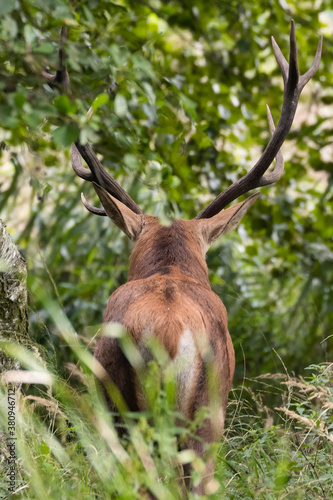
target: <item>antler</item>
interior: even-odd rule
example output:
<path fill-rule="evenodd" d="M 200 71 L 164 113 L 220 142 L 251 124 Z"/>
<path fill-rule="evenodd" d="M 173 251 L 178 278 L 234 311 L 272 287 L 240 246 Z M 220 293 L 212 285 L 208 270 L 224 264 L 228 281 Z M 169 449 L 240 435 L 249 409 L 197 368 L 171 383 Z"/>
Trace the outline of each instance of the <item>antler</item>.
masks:
<path fill-rule="evenodd" d="M 83 145 L 77 142 L 71 147 L 71 156 L 72 168 L 77 175 L 85 180 L 96 183 L 103 188 L 110 194 L 123 203 L 137 214 L 141 214 L 143 212 L 134 201 L 112 176 L 109 175 L 102 165 L 89 145 Z M 97 215 L 101 215 L 105 216 L 106 212 L 102 209 L 94 207 L 88 203 L 82 192 L 81 197 L 82 201 L 87 210 Z M 82 166 L 81 157 L 85 160 L 90 170 L 89 170 Z"/>
<path fill-rule="evenodd" d="M 80 177 L 85 180 L 96 183 L 102 187 L 110 194 L 123 203 L 133 211 L 139 215 L 143 212 L 127 193 L 118 183 L 104 168 L 90 146 L 76 142 L 71 149 L 71 157 L 72 167 L 75 173 Z M 61 31 L 59 55 L 60 65 L 60 69 L 53 75 L 46 72 L 41 72 L 51 86 L 58 85 L 63 87 L 68 94 L 71 94 L 70 85 L 70 80 L 66 65 L 66 54 L 64 49 L 64 45 L 67 37 L 67 28 L 63 27 Z M 82 192 L 81 199 L 86 209 L 97 215 L 106 216 L 106 210 L 94 207 L 87 202 Z M 82 165 L 81 156 L 89 166 L 89 170 Z"/>
<path fill-rule="evenodd" d="M 284 164 L 280 148 L 284 141 L 291 127 L 301 92 L 304 87 L 317 71 L 320 62 L 322 47 L 322 36 L 320 37 L 315 58 L 311 68 L 303 75 L 299 76 L 299 71 L 297 57 L 297 47 L 295 33 L 295 25 L 293 19 L 291 23 L 290 40 L 290 55 L 288 64 L 274 38 L 272 36 L 272 43 L 274 54 L 281 71 L 284 82 L 284 96 L 280 119 L 275 129 L 270 111 L 267 105 L 267 112 L 269 125 L 272 136 L 264 152 L 259 160 L 249 172 L 226 189 L 221 193 L 202 211 L 194 219 L 210 218 L 218 213 L 235 199 L 244 194 L 256 188 L 271 184 L 279 180 L 283 172 Z M 264 174 L 274 159 L 276 156 L 276 165 L 273 172 L 264 176 Z"/>

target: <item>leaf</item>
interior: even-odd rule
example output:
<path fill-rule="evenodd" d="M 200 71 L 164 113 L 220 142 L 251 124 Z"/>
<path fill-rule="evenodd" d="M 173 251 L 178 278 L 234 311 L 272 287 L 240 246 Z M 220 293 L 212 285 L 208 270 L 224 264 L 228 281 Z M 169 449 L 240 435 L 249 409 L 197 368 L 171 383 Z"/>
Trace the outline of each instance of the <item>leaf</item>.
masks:
<path fill-rule="evenodd" d="M 31 45 L 32 43 L 36 38 L 36 32 L 33 27 L 29 24 L 26 24 L 24 27 L 24 31 L 23 29 L 25 39 L 27 43 L 27 44 Z"/>
<path fill-rule="evenodd" d="M 126 166 L 133 170 L 139 170 L 140 165 L 136 156 L 132 154 L 128 153 L 124 155 L 124 162 Z"/>
<path fill-rule="evenodd" d="M 36 53 L 45 54 L 51 54 L 54 52 L 54 48 L 52 44 L 47 42 L 43 42 L 40 46 L 36 47 L 35 50 Z"/>
<path fill-rule="evenodd" d="M 150 103 L 151 104 L 155 104 L 156 100 L 156 95 L 154 91 L 152 86 L 147 82 L 143 82 L 143 86 L 145 91 L 145 93 Z"/>
<path fill-rule="evenodd" d="M 65 114 L 69 113 L 72 107 L 69 99 L 68 96 L 64 95 L 63 95 L 55 98 L 54 101 L 55 106 L 60 113 Z"/>
<path fill-rule="evenodd" d="M 221 104 L 218 104 L 218 112 L 220 117 L 226 120 L 228 120 L 229 117 L 230 119 L 231 114 L 230 110 Z"/>
<path fill-rule="evenodd" d="M 0 0 L 0 15 L 3 16 L 13 11 L 15 7 L 15 2 L 12 0 Z"/>
<path fill-rule="evenodd" d="M 26 97 L 24 93 L 20 92 L 19 92 L 15 94 L 14 99 L 15 104 L 17 108 L 22 109 L 23 107 L 26 102 Z"/>
<path fill-rule="evenodd" d="M 196 114 L 195 110 L 196 108 L 196 102 L 187 97 L 185 94 L 181 93 L 179 93 L 179 97 L 186 111 L 188 112 L 192 119 L 195 119 L 197 115 Z"/>
<path fill-rule="evenodd" d="M 89 23 L 94 25 L 96 22 L 94 16 L 90 10 L 84 5 L 83 6 L 83 10 L 86 18 L 88 22 Z"/>
<path fill-rule="evenodd" d="M 40 125 L 42 121 L 42 117 L 38 112 L 34 111 L 29 111 L 29 113 L 24 113 L 23 116 L 24 119 L 27 124 L 32 128 L 36 128 Z"/>
<path fill-rule="evenodd" d="M 99 94 L 94 101 L 92 105 L 92 106 L 95 111 L 105 104 L 110 100 L 108 95 L 104 93 L 103 94 Z"/>
<path fill-rule="evenodd" d="M 12 39 L 16 37 L 18 32 L 18 26 L 16 22 L 13 18 L 9 16 L 5 16 L 2 21 L 3 35 L 8 34 Z"/>
<path fill-rule="evenodd" d="M 114 105 L 115 113 L 120 117 L 124 117 L 126 114 L 128 110 L 127 101 L 125 97 L 122 94 L 118 93 L 115 98 Z"/>
<path fill-rule="evenodd" d="M 79 138 L 79 131 L 76 125 L 70 124 L 71 125 L 66 125 L 59 127 L 53 131 L 52 136 L 55 142 L 58 146 L 62 146 L 69 147 L 73 143 Z"/>

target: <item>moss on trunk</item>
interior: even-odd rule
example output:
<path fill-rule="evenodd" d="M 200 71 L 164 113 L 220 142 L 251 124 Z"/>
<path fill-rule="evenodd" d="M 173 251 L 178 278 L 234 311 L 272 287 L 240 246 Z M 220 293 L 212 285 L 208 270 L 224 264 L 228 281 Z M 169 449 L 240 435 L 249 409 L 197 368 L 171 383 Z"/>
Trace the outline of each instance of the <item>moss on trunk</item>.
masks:
<path fill-rule="evenodd" d="M 16 246 L 6 231 L 1 219 L 0 222 L 0 341 L 12 341 L 26 345 L 30 343 L 28 333 L 28 307 L 26 282 L 27 276 L 27 269 L 26 262 L 19 252 Z M 18 367 L 18 363 L 10 359 L 0 350 L 0 373 L 6 370 Z"/>

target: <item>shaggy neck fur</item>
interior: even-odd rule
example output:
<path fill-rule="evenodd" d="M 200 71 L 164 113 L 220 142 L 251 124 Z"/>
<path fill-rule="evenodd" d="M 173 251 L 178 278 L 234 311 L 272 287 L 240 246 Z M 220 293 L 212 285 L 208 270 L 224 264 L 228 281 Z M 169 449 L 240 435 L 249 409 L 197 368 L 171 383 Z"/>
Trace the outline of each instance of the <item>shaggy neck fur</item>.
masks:
<path fill-rule="evenodd" d="M 157 220 L 149 221 L 145 229 L 136 244 L 131 255 L 128 281 L 139 279 L 143 279 L 158 273 L 163 275 L 172 274 L 176 274 L 186 278 L 190 278 L 199 284 L 209 287 L 208 271 L 203 252 L 196 230 L 196 224 L 185 220 L 175 219 L 169 227 L 159 225 Z"/>

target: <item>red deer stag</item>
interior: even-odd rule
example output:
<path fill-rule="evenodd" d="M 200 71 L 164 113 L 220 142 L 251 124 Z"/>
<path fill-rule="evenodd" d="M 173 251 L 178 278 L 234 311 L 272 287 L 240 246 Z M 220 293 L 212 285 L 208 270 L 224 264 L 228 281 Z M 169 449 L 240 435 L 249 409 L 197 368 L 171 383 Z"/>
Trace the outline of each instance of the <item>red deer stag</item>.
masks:
<path fill-rule="evenodd" d="M 161 226 L 157 217 L 144 214 L 138 206 L 113 178 L 105 170 L 89 145 L 76 144 L 72 146 L 72 165 L 76 174 L 84 180 L 92 182 L 103 208 L 94 208 L 81 195 L 84 205 L 92 213 L 109 217 L 130 239 L 134 244 L 129 266 L 128 281 L 111 295 L 104 316 L 104 323 L 119 322 L 129 333 L 146 359 L 144 341 L 153 334 L 165 349 L 173 361 L 185 360 L 185 364 L 180 364 L 177 376 L 177 400 L 179 409 L 186 418 L 192 421 L 198 408 L 210 405 L 207 377 L 207 368 L 213 370 L 218 384 L 218 406 L 214 416 L 207 418 L 197 432 L 198 439 L 189 438 L 186 445 L 200 456 L 204 457 L 206 444 L 220 439 L 224 425 L 228 396 L 233 379 L 235 360 L 233 345 L 228 331 L 226 310 L 220 298 L 211 290 L 205 258 L 206 251 L 216 239 L 235 228 L 260 194 L 256 192 L 243 201 L 225 209 L 236 198 L 256 188 L 271 184 L 279 180 L 283 172 L 284 164 L 280 149 L 291 127 L 301 91 L 318 69 L 321 57 L 322 37 L 319 42 L 313 65 L 303 76 L 299 74 L 294 22 L 291 23 L 289 65 L 272 37 L 273 50 L 284 80 L 284 96 L 280 119 L 275 129 L 269 109 L 267 111 L 271 138 L 261 157 L 250 171 L 220 194 L 200 213 L 192 220 L 175 219 L 169 227 Z M 144 399 L 140 393 L 134 370 L 123 353 L 116 338 L 102 337 L 97 340 L 95 356 L 122 395 L 130 411 L 144 411 Z M 52 79 L 68 88 L 69 81 L 67 71 L 64 69 Z M 206 463 L 206 475 L 211 478 L 215 469 L 212 460 Z M 192 491 L 203 495 L 207 485 L 204 481 Z M 274 170 L 264 176 L 275 157 L 276 163 Z M 184 472 L 188 478 L 191 474 L 191 466 L 186 466 Z M 90 170 L 82 166 L 81 157 L 85 160 Z M 205 356 L 203 349 L 210 353 L 210 357 Z M 108 396 L 109 408 L 114 408 Z"/>

